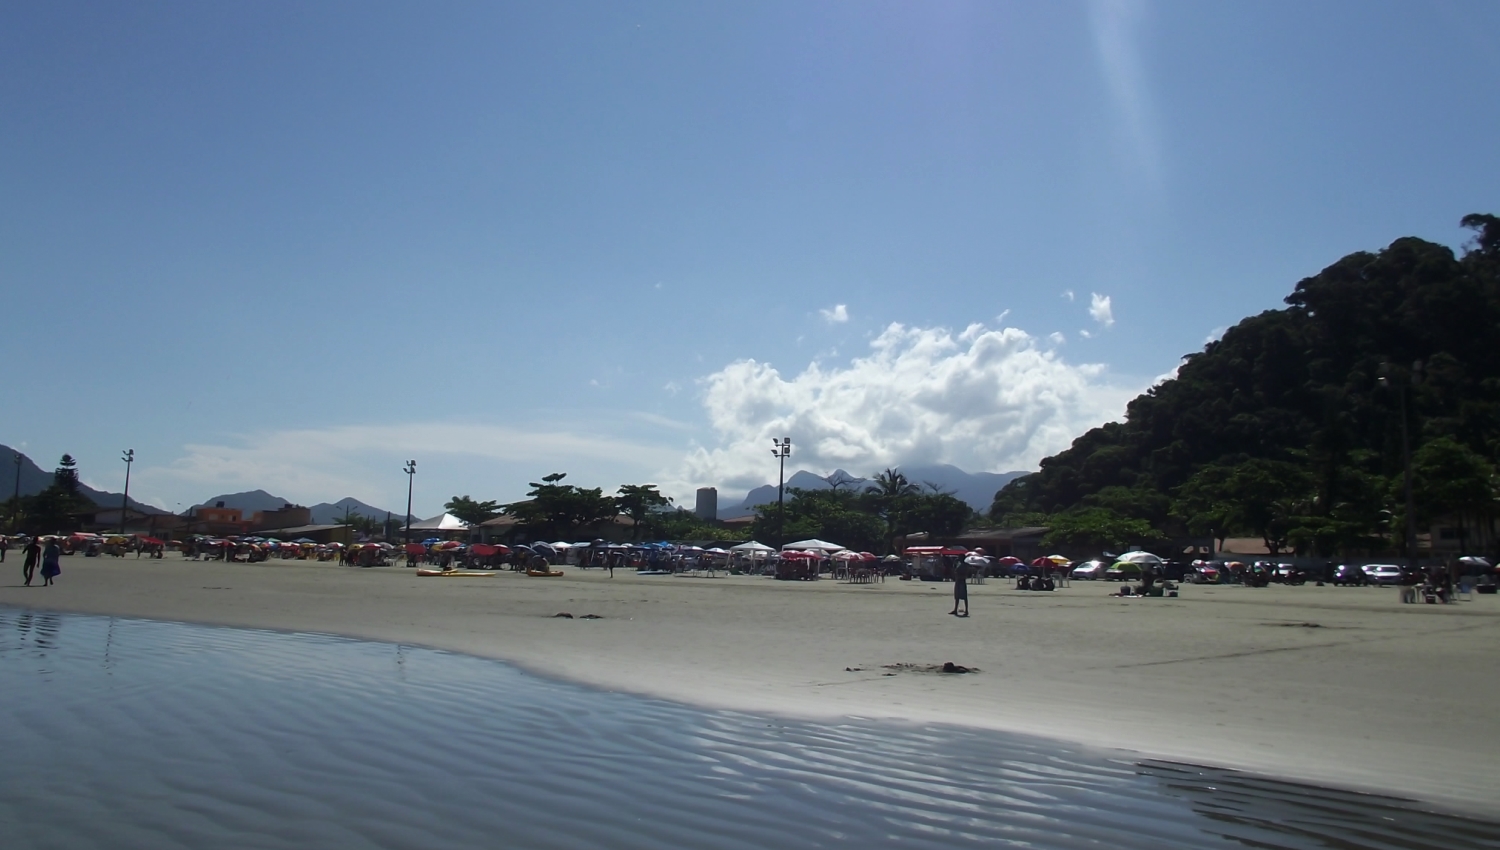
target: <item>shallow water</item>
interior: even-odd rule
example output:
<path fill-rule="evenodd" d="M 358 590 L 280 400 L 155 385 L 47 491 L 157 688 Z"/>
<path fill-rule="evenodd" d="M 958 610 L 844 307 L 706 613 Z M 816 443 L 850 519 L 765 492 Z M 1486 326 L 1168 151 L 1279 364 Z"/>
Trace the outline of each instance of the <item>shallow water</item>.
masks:
<path fill-rule="evenodd" d="M 500 663 L 445 652 L 319 636 L 0 609 L 0 848 L 308 848 L 665 848 L 944 847 L 1004 843 L 1027 847 L 1500 848 L 1500 825 L 1433 813 L 1406 801 L 1281 782 L 1222 770 L 1123 760 L 1114 754 L 1044 740 L 943 726 L 873 722 L 813 723 L 711 711 L 549 681 Z"/>

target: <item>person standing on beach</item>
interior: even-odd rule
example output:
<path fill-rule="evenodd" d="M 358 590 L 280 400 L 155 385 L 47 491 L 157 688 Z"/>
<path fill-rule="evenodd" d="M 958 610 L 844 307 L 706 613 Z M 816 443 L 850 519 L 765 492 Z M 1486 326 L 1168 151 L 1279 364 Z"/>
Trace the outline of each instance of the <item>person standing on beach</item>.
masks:
<path fill-rule="evenodd" d="M 956 616 L 969 617 L 969 607 L 967 587 L 967 580 L 969 573 L 969 566 L 961 559 L 954 567 L 953 573 L 954 589 L 954 607 L 950 614 Z M 963 609 L 962 615 L 959 612 L 959 605 L 962 601 Z"/>
<path fill-rule="evenodd" d="M 0 536 L 0 563 L 4 563 L 9 546 L 9 538 L 4 536 Z"/>
<path fill-rule="evenodd" d="M 23 574 L 25 586 L 30 586 L 40 559 L 41 549 L 37 542 L 33 537 L 23 549 L 24 558 L 23 563 Z"/>
<path fill-rule="evenodd" d="M 44 579 L 44 586 L 52 585 L 56 576 L 60 574 L 60 562 L 61 550 L 56 541 L 50 540 L 42 553 L 42 559 L 41 574 Z"/>

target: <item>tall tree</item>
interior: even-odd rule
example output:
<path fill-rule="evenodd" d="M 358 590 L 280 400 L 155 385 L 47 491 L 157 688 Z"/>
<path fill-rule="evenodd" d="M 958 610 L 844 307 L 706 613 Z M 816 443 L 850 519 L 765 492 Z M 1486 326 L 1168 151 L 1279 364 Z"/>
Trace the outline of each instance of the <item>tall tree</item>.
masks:
<path fill-rule="evenodd" d="M 53 487 L 60 492 L 72 496 L 78 496 L 80 492 L 80 481 L 76 462 L 71 455 L 65 453 L 60 457 L 59 466 L 54 470 Z"/>
<path fill-rule="evenodd" d="M 915 498 L 921 491 L 919 486 L 909 481 L 904 474 L 892 468 L 888 468 L 872 477 L 871 482 L 865 489 L 866 503 L 885 525 L 883 551 L 889 551 L 895 538 L 915 504 Z"/>
<path fill-rule="evenodd" d="M 660 493 L 655 484 L 622 485 L 618 488 L 615 499 L 620 511 L 631 518 L 634 523 L 633 536 L 638 540 L 643 532 L 654 527 L 650 521 L 653 509 L 666 507 L 672 504 L 672 499 Z"/>
<path fill-rule="evenodd" d="M 445 510 L 453 516 L 471 525 L 476 525 L 500 515 L 500 504 L 496 501 L 476 501 L 466 494 L 461 496 L 453 496 L 445 505 Z"/>
<path fill-rule="evenodd" d="M 603 495 L 601 488 L 583 488 L 560 483 L 567 473 L 553 473 L 543 478 L 541 482 L 530 482 L 532 489 L 528 494 L 529 499 L 505 505 L 502 510 L 506 514 L 516 517 L 524 528 L 536 535 L 552 539 L 570 538 L 586 527 L 615 517 L 619 510 L 615 499 Z"/>

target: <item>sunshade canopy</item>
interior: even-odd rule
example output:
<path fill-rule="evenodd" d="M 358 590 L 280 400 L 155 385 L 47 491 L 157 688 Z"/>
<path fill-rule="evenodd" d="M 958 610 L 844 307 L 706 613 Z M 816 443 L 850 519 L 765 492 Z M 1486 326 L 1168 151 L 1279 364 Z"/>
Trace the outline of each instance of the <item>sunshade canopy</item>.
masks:
<path fill-rule="evenodd" d="M 817 539 L 808 539 L 786 544 L 781 547 L 782 551 L 797 550 L 803 551 L 812 550 L 827 552 L 839 551 L 848 548 L 837 544 Z"/>
<path fill-rule="evenodd" d="M 468 528 L 468 524 L 450 514 L 445 513 L 436 517 L 413 523 L 409 527 L 413 530 L 452 531 L 462 530 Z"/>

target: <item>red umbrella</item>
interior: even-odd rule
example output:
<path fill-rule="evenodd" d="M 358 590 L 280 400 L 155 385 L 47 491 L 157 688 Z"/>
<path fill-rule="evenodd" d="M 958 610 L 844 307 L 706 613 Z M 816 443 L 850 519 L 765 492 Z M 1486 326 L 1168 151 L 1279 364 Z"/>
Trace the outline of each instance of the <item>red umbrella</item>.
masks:
<path fill-rule="evenodd" d="M 1007 557 L 1000 558 L 997 563 L 1004 566 L 1012 566 L 1019 565 L 1023 563 L 1020 559 L 1012 556 L 1005 556 Z"/>

